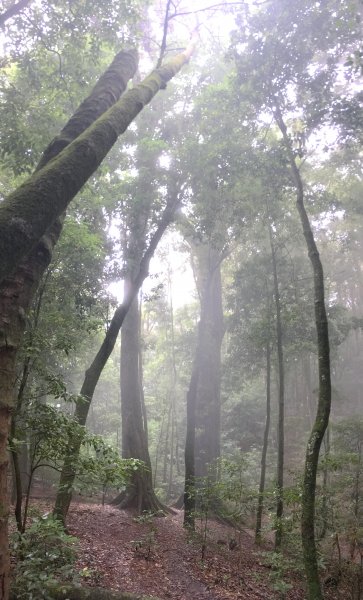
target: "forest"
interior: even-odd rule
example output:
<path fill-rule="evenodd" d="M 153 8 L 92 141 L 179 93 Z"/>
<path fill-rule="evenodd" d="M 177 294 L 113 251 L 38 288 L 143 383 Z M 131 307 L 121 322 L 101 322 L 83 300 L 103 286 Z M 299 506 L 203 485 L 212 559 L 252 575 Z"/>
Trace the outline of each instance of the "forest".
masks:
<path fill-rule="evenodd" d="M 363 87 L 362 0 L 5 0 L 0 4 L 0 600 L 363 600 L 363 214 L 362 195 Z"/>

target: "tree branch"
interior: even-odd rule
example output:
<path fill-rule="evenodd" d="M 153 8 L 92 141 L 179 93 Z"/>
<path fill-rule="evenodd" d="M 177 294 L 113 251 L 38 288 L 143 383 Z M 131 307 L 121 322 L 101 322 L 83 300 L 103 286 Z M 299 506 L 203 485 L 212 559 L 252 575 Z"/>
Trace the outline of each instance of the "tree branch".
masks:
<path fill-rule="evenodd" d="M 0 27 L 4 27 L 6 21 L 8 20 L 19 13 L 26 8 L 31 1 L 32 0 L 19 0 L 19 2 L 17 2 L 8 8 L 4 13 L 0 15 Z"/>
<path fill-rule="evenodd" d="M 14 271 L 21 261 L 32 249 L 47 230 L 65 210 L 76 195 L 99 166 L 120 135 L 124 132 L 144 107 L 180 70 L 190 59 L 196 44 L 195 36 L 184 51 L 170 60 L 163 66 L 155 70 L 139 84 L 127 92 L 105 113 L 72 142 L 54 159 L 34 174 L 12 194 L 0 204 L 0 282 Z"/>

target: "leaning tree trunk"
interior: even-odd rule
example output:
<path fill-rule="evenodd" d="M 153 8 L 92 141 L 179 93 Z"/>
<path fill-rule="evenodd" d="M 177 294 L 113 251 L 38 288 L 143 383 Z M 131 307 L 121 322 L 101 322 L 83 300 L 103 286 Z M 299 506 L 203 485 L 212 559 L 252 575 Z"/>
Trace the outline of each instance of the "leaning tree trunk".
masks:
<path fill-rule="evenodd" d="M 117 139 L 151 99 L 182 67 L 190 58 L 195 45 L 190 44 L 186 50 L 158 69 L 154 70 L 144 81 L 128 92 L 108 110 L 102 118 L 92 114 L 91 122 L 97 119 L 84 133 L 76 132 L 77 138 L 55 158 L 35 173 L 0 205 L 0 398 L 0 565 L 0 597 L 7 600 L 9 593 L 9 571 L 8 533 L 7 468 L 8 464 L 7 445 L 10 417 L 14 401 L 13 393 L 16 374 L 16 357 L 25 327 L 25 315 L 41 277 L 50 261 L 53 247 L 58 238 L 60 228 L 59 219 L 71 201 L 100 164 Z M 100 113 L 115 102 L 115 96 L 111 93 L 101 107 Z M 135 56 L 129 54 L 129 64 L 136 68 Z M 38 243 L 48 230 L 48 235 L 44 237 L 43 243 Z"/>
<path fill-rule="evenodd" d="M 286 126 L 280 109 L 277 104 L 275 112 L 275 119 L 283 137 L 297 194 L 296 201 L 314 277 L 315 320 L 317 337 L 319 390 L 317 412 L 314 424 L 307 445 L 303 483 L 302 502 L 302 536 L 303 554 L 308 590 L 308 600 L 323 600 L 319 577 L 316 544 L 315 537 L 315 504 L 317 471 L 320 449 L 329 421 L 331 401 L 330 347 L 329 343 L 328 322 L 325 304 L 324 281 L 323 268 L 314 236 L 304 204 L 304 187 L 291 145 Z"/>
<path fill-rule="evenodd" d="M 0 287 L 0 394 L 1 398 L 0 411 L 0 514 L 0 597 L 7 599 L 9 584 L 9 564 L 7 523 L 8 515 L 7 492 L 7 439 L 9 432 L 10 415 L 14 407 L 14 398 L 13 391 L 16 387 L 16 357 L 26 325 L 25 316 L 42 276 L 50 261 L 53 247 L 59 237 L 62 226 L 61 212 L 54 214 L 49 231 L 39 240 L 45 229 L 33 241 L 38 244 L 24 261 L 9 262 L 6 255 L 0 254 L 2 267 L 5 274 Z M 27 189 L 36 202 L 37 188 L 32 184 L 44 170 L 44 166 L 115 102 L 125 89 L 128 81 L 137 68 L 136 54 L 122 52 L 117 55 L 109 68 L 100 79 L 91 94 L 80 106 L 61 132 L 46 149 L 33 177 L 19 189 L 20 195 Z M 6 210 L 12 222 L 22 223 L 25 233 L 32 228 L 22 219 L 17 216 L 16 207 L 12 203 L 12 198 L 17 199 L 17 192 L 1 204 L 0 212 L 5 205 L 6 209 L 1 221 L 6 227 Z M 48 189 L 48 204 L 52 206 L 53 195 L 56 191 L 56 179 L 52 180 Z M 11 252 L 12 239 L 7 238 L 7 252 Z M 24 208 L 29 210 L 29 205 L 25 198 Z"/>
<path fill-rule="evenodd" d="M 13 273 L 23 258 L 28 254 L 54 222 L 64 211 L 86 182 L 100 165 L 117 140 L 141 111 L 161 89 L 165 89 L 166 85 L 188 61 L 194 49 L 192 42 L 185 51 L 171 59 L 163 66 L 155 70 L 140 83 L 125 93 L 117 102 L 82 133 L 53 160 L 34 174 L 14 192 L 7 197 L 0 206 L 0 282 Z"/>

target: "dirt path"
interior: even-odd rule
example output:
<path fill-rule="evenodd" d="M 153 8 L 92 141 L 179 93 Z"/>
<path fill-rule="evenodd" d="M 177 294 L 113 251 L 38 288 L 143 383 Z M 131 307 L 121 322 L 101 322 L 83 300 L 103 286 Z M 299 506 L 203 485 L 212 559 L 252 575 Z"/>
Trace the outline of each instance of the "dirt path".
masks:
<path fill-rule="evenodd" d="M 263 564 L 250 536 L 246 533 L 241 535 L 236 548 L 229 550 L 228 542 L 231 537 L 231 530 L 215 523 L 211 523 L 205 560 L 201 562 L 201 546 L 198 540 L 189 541 L 182 525 L 182 513 L 146 521 L 132 519 L 129 513 L 107 506 L 75 504 L 70 511 L 68 522 L 70 532 L 79 538 L 81 548 L 79 566 L 85 573 L 85 583 L 141 594 L 154 595 L 164 600 L 273 600 L 278 597 L 271 588 L 268 568 Z M 295 587 L 285 597 L 290 600 L 304 600 L 302 589 Z"/>

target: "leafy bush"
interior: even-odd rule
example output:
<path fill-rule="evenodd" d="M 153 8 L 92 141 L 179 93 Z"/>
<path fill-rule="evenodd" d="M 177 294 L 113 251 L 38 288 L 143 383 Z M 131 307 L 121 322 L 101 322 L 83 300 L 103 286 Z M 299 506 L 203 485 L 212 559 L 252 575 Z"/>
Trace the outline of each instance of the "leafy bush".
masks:
<path fill-rule="evenodd" d="M 15 533 L 13 547 L 17 562 L 14 574 L 13 590 L 19 600 L 51 600 L 50 590 L 60 581 L 63 583 L 74 580 L 76 573 L 74 566 L 76 559 L 76 538 L 70 536 L 65 533 L 61 523 L 49 517 L 36 520 L 27 530 L 24 534 Z"/>

